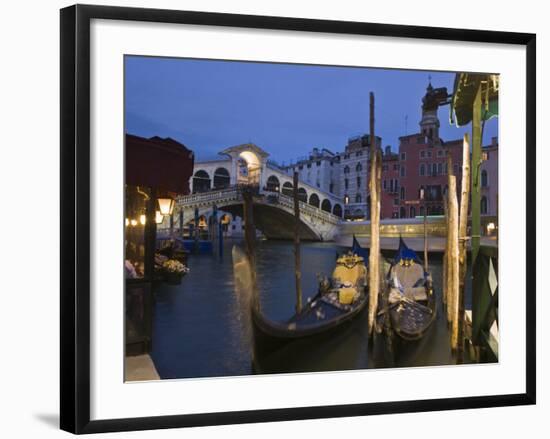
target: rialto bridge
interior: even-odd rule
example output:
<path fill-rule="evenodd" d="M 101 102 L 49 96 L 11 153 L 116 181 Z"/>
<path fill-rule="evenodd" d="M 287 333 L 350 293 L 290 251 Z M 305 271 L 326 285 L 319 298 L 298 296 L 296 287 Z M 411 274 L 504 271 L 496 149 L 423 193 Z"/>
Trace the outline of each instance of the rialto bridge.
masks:
<path fill-rule="evenodd" d="M 292 239 L 294 231 L 293 189 L 293 178 L 268 159 L 269 154 L 254 144 L 243 144 L 226 149 L 220 152 L 222 159 L 195 163 L 192 182 L 192 194 L 178 198 L 174 213 L 174 225 L 177 229 L 183 225 L 178 224 L 182 217 L 184 226 L 194 221 L 198 209 L 198 215 L 208 220 L 215 207 L 220 210 L 242 218 L 243 201 L 239 187 L 243 185 L 251 185 L 259 188 L 254 200 L 254 224 L 269 239 Z M 343 214 L 342 200 L 333 194 L 328 193 L 300 181 L 298 189 L 300 212 L 300 239 L 329 241 L 334 239 Z M 159 228 L 166 228 L 169 221 L 165 221 Z"/>

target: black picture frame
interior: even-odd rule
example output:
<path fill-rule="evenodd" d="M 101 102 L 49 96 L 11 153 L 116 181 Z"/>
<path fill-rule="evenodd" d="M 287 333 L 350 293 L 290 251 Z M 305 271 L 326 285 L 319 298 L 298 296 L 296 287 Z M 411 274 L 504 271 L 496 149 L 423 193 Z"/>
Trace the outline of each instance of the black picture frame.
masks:
<path fill-rule="evenodd" d="M 60 30 L 61 132 L 61 221 L 60 226 L 61 276 L 60 425 L 63 430 L 75 433 L 88 433 L 294 420 L 330 417 L 341 417 L 535 404 L 536 398 L 536 226 L 536 34 L 473 30 L 275 17 L 119 7 L 76 5 L 61 10 Z M 457 41 L 512 44 L 526 46 L 527 169 L 526 220 L 526 270 L 526 393 L 503 395 L 292 408 L 218 413 L 208 413 L 122 419 L 90 420 L 90 156 L 90 23 L 92 19 L 120 20 L 314 32 Z"/>

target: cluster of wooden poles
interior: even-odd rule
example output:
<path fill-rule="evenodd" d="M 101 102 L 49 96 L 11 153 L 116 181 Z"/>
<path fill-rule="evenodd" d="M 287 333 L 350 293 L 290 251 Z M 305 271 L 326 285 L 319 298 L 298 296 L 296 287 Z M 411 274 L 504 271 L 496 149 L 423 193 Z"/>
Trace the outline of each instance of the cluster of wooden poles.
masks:
<path fill-rule="evenodd" d="M 464 345 L 464 301 L 467 265 L 467 243 L 468 239 L 467 230 L 470 189 L 470 144 L 468 134 L 464 134 L 463 143 L 463 151 L 460 205 L 458 205 L 457 186 L 457 177 L 453 173 L 453 164 L 450 154 L 447 155 L 448 183 L 448 190 L 444 202 L 444 207 L 447 230 L 447 240 L 443 263 L 443 301 L 448 323 L 451 329 L 451 349 L 462 357 Z"/>
<path fill-rule="evenodd" d="M 469 135 L 465 134 L 463 140 L 463 151 L 460 204 L 458 204 L 457 181 L 450 153 L 447 154 L 448 189 L 444 201 L 447 235 L 443 266 L 443 304 L 449 326 L 451 330 L 451 349 L 461 358 L 463 354 L 464 342 L 464 301 L 467 265 L 467 246 L 468 236 L 467 231 L 470 188 L 470 148 Z M 369 178 L 371 233 L 369 263 L 369 301 L 368 320 L 369 334 L 372 334 L 378 308 L 378 300 L 381 286 L 380 271 L 380 204 L 382 159 L 380 151 L 376 146 L 374 127 L 375 120 L 374 113 L 374 96 L 371 91 L 370 96 L 370 180 Z M 426 215 L 424 215 L 424 269 L 428 272 L 428 250 L 426 229 Z"/>

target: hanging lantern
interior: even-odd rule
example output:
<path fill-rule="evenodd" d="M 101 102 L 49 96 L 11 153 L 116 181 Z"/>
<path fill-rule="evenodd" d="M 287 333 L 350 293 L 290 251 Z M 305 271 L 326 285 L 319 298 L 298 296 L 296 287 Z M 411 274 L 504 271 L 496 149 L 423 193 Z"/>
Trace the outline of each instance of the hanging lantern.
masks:
<path fill-rule="evenodd" d="M 172 215 L 175 204 L 175 200 L 172 198 L 167 198 L 169 197 L 165 198 L 158 198 L 158 202 L 160 213 L 165 216 Z"/>
<path fill-rule="evenodd" d="M 164 216 L 162 214 L 158 209 L 155 213 L 155 220 L 156 224 L 162 224 L 163 220 L 164 220 Z"/>
<path fill-rule="evenodd" d="M 146 216 L 145 214 L 141 214 L 139 218 L 139 220 L 140 224 L 144 226 L 146 223 Z"/>

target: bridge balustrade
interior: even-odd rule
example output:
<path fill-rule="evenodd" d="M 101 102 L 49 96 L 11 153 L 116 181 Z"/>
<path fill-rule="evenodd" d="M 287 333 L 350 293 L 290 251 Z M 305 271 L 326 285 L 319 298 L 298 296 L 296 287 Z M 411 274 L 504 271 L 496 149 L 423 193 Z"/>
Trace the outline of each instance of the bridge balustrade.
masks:
<path fill-rule="evenodd" d="M 202 204 L 219 202 L 230 199 L 235 199 L 242 200 L 241 189 L 237 186 L 233 186 L 228 188 L 206 192 L 187 195 L 178 197 L 177 204 L 190 206 Z M 300 211 L 312 217 L 322 220 L 326 222 L 335 224 L 339 222 L 341 218 L 333 214 L 311 205 L 306 202 L 299 201 Z M 279 192 L 266 191 L 262 190 L 257 193 L 263 197 L 264 202 L 271 204 L 279 204 L 290 209 L 294 209 L 294 201 L 292 197 L 283 194 Z"/>

